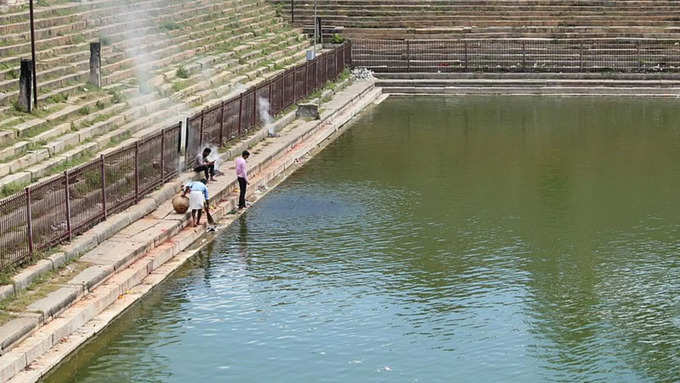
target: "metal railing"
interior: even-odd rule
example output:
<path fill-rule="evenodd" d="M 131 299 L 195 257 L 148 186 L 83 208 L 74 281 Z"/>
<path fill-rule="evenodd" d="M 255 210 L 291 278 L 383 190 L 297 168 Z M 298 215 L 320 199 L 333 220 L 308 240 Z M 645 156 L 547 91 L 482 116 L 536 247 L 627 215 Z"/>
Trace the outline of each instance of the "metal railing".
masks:
<path fill-rule="evenodd" d="M 23 262 L 31 257 L 35 252 L 45 249 L 85 231 L 105 219 L 109 215 L 122 210 L 137 202 L 146 194 L 178 174 L 180 155 L 180 142 L 181 124 L 179 123 L 113 152 L 40 183 L 26 188 L 21 192 L 0 201 L 0 269 Z"/>
<path fill-rule="evenodd" d="M 0 270 L 24 262 L 40 251 L 72 238 L 106 219 L 109 215 L 119 212 L 136 203 L 148 193 L 177 175 L 180 167 L 181 137 L 181 123 L 172 126 L 61 174 L 38 184 L 27 187 L 21 192 L 0 200 Z M 186 152 L 186 166 L 192 168 L 200 146 L 208 144 L 221 145 L 246 134 L 262 122 L 266 114 L 274 116 L 322 87 L 326 82 L 337 78 L 351 60 L 351 45 L 346 43 L 307 62 L 285 71 L 274 78 L 258 84 L 237 96 L 206 109 L 187 119 Z"/>
<path fill-rule="evenodd" d="M 440 40 L 377 40 L 365 39 L 353 40 L 352 45 L 353 62 L 355 66 L 366 67 L 378 72 L 636 72 L 640 73 L 661 72 L 680 72 L 680 41 L 665 39 L 626 39 L 462 39 Z"/>
<path fill-rule="evenodd" d="M 351 63 L 351 43 L 345 43 L 306 62 L 283 72 L 271 79 L 256 85 L 234 97 L 201 111 L 187 119 L 186 152 L 185 165 L 189 168 L 193 167 L 202 148 L 211 145 L 220 146 L 247 133 L 257 126 L 262 124 L 266 115 L 274 116 L 315 91 L 322 88 L 327 81 L 336 79 L 345 69 L 345 65 Z"/>

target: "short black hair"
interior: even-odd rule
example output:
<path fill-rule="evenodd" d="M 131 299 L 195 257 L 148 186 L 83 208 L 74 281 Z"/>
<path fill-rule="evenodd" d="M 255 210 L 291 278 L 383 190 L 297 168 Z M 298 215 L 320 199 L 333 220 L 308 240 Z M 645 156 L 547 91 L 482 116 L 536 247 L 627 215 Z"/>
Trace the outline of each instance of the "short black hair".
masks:
<path fill-rule="evenodd" d="M 249 151 L 245 150 L 242 152 L 242 156 L 248 156 L 250 155 Z"/>
<path fill-rule="evenodd" d="M 207 185 L 207 181 L 208 182 L 206 178 L 203 178 L 199 181 L 202 183 Z"/>
<path fill-rule="evenodd" d="M 211 152 L 211 149 L 209 147 L 205 147 L 203 151 L 209 153 Z"/>

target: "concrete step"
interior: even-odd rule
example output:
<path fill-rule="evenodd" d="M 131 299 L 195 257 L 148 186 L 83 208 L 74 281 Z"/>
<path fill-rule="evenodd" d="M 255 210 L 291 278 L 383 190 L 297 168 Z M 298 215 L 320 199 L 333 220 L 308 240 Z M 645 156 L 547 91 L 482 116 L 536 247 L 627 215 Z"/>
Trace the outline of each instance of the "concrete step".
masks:
<path fill-rule="evenodd" d="M 495 87 L 514 88 L 537 87 L 569 87 L 573 88 L 586 87 L 594 87 L 633 88 L 637 87 L 646 88 L 680 88 L 680 80 L 623 80 L 601 79 L 528 79 L 416 79 L 402 80 L 382 79 L 376 80 L 376 85 L 385 88 L 422 87 L 426 88 L 439 87 L 449 88 L 450 87 L 484 87 L 488 88 Z"/>
<path fill-rule="evenodd" d="M 589 95 L 612 96 L 645 96 L 668 97 L 676 97 L 680 96 L 680 88 L 668 88 L 660 89 L 656 87 L 570 87 L 566 86 L 552 87 L 548 86 L 544 87 L 540 86 L 530 87 L 455 87 L 395 87 L 383 88 L 384 93 L 399 95 Z"/>

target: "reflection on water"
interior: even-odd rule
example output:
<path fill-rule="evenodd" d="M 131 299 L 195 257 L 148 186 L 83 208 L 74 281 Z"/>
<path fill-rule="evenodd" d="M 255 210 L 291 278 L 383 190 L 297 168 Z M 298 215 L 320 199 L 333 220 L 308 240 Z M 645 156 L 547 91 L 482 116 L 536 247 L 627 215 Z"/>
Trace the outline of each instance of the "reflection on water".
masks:
<path fill-rule="evenodd" d="M 189 264 L 46 380 L 53 382 L 143 382 L 232 381 L 236 382 L 455 381 L 676 381 L 680 375 L 680 204 L 676 203 L 680 181 L 680 113 L 674 101 L 629 99 L 468 97 L 391 99 L 365 115 L 348 132 L 246 214 Z"/>

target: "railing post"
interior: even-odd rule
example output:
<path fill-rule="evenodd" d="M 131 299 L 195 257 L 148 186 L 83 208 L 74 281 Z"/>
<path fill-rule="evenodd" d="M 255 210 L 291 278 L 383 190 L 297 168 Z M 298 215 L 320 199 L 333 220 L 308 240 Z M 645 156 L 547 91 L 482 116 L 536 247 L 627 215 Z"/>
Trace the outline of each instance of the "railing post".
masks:
<path fill-rule="evenodd" d="M 522 40 L 522 72 L 524 72 L 526 67 L 526 44 L 525 40 Z"/>
<path fill-rule="evenodd" d="M 223 127 L 224 123 L 223 119 L 224 115 L 225 102 L 223 101 L 222 100 L 220 107 L 220 122 L 219 127 L 220 125 L 219 139 L 219 143 L 218 147 L 220 147 L 223 145 L 224 141 Z"/>
<path fill-rule="evenodd" d="M 69 243 L 72 239 L 72 232 L 71 213 L 70 198 L 70 194 L 69 185 L 70 187 L 68 170 L 64 171 L 65 183 L 65 194 L 66 216 L 66 221 L 67 225 L 68 237 Z"/>
<path fill-rule="evenodd" d="M 103 214 L 103 218 L 106 220 L 107 216 L 106 193 L 106 183 L 105 162 L 105 156 L 103 153 L 100 158 L 100 164 L 101 162 L 100 168 L 101 172 L 102 188 L 102 198 Z"/>
<path fill-rule="evenodd" d="M 324 54 L 322 57 L 324 58 L 324 86 L 328 80 L 328 54 Z"/>
<path fill-rule="evenodd" d="M 583 57 L 583 43 L 581 40 L 579 43 L 579 69 L 582 73 L 584 68 Z"/>
<path fill-rule="evenodd" d="M 638 71 L 641 71 L 642 67 L 642 65 L 640 53 L 640 41 L 637 41 L 636 48 L 637 63 L 637 67 Z"/>
<path fill-rule="evenodd" d="M 253 105 L 252 110 L 253 114 L 252 127 L 254 128 L 257 126 L 258 122 L 257 109 L 258 111 L 257 104 L 258 103 L 257 96 L 257 87 L 256 85 L 253 89 Z"/>
<path fill-rule="evenodd" d="M 199 142 L 199 147 L 203 145 L 203 141 L 204 123 L 204 118 L 205 110 L 202 110 L 201 113 L 200 127 Z"/>
<path fill-rule="evenodd" d="M 268 91 L 269 111 L 269 115 L 273 117 L 276 113 L 275 114 L 275 109 L 272 97 L 272 90 L 274 82 L 274 80 L 270 80 L 268 87 Z"/>
<path fill-rule="evenodd" d="M 27 230 L 29 249 L 29 255 L 32 256 L 34 252 L 33 232 L 32 227 L 32 221 L 31 200 L 31 196 L 30 187 L 26 187 L 25 191 L 26 195 L 27 221 Z"/>
<path fill-rule="evenodd" d="M 138 159 L 139 155 L 139 141 L 136 141 L 135 144 L 134 160 L 135 182 L 135 202 L 136 204 L 139 200 L 139 163 Z"/>
<path fill-rule="evenodd" d="M 242 122 L 243 102 L 243 93 L 240 93 L 239 100 L 239 107 L 238 126 L 238 133 L 239 137 L 241 136 L 242 132 Z"/>
<path fill-rule="evenodd" d="M 161 158 L 160 162 L 161 170 L 161 184 L 165 182 L 165 138 L 166 134 L 165 133 L 165 129 L 161 129 Z"/>
<path fill-rule="evenodd" d="M 305 67 L 304 86 L 304 92 L 305 96 L 309 93 L 308 74 L 309 66 L 309 62 L 305 62 Z"/>
<path fill-rule="evenodd" d="M 281 73 L 281 103 L 280 108 L 281 110 L 285 109 L 286 101 L 285 96 L 286 98 L 286 91 L 285 93 L 286 87 L 286 72 Z"/>
<path fill-rule="evenodd" d="M 293 73 L 293 79 L 292 94 L 293 92 L 292 99 L 292 103 L 294 103 L 297 101 L 296 96 L 296 83 L 297 71 L 295 67 L 291 69 Z"/>

